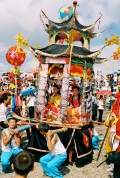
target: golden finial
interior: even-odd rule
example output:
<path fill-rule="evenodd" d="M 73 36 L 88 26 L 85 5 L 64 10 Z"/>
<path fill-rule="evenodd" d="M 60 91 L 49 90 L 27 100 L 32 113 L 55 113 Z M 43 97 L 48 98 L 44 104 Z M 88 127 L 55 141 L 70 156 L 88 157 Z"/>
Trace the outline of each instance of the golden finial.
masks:
<path fill-rule="evenodd" d="M 29 47 L 28 40 L 29 42 L 29 39 L 25 39 L 23 35 L 21 34 L 19 34 L 15 36 L 16 42 L 18 47 L 23 47 L 21 46 L 28 47 Z"/>
<path fill-rule="evenodd" d="M 40 49 L 42 47 L 39 45 L 34 45 L 35 48 Z"/>

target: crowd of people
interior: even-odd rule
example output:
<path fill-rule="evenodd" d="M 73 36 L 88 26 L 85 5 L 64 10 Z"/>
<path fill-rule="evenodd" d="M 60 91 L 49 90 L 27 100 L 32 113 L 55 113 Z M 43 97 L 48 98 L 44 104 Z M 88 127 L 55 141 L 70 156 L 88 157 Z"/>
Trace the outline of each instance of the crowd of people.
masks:
<path fill-rule="evenodd" d="M 21 177 L 27 177 L 28 172 L 33 170 L 34 164 L 34 159 L 32 154 L 23 150 L 20 146 L 20 138 L 18 132 L 17 125 L 21 123 L 17 120 L 23 121 L 28 120 L 27 118 L 23 118 L 19 116 L 12 112 L 10 107 L 9 107 L 11 100 L 11 95 L 8 93 L 4 93 L 2 97 L 1 96 L 0 114 L 1 118 L 0 119 L 0 126 L 2 131 L 0 131 L 1 135 L 1 156 L 2 172 L 5 173 L 9 172 L 11 162 L 11 158 L 13 157 L 12 164 L 13 162 L 13 166 L 12 166 L 15 171 L 16 175 L 18 178 L 21 174 Z M 45 156 L 40 158 L 40 164 L 44 171 L 45 175 L 52 177 L 63 177 L 57 167 L 58 167 L 65 161 L 67 156 L 66 151 L 58 136 L 51 131 L 48 124 L 46 123 L 41 123 L 36 126 L 39 130 L 41 134 L 45 136 L 47 143 L 48 148 L 50 152 L 46 155 Z M 33 112 L 30 111 L 31 117 L 33 117 Z"/>
<path fill-rule="evenodd" d="M 11 108 L 11 93 L 5 93 L 1 96 L 0 103 L 0 127 L 1 149 L 1 163 L 2 167 L 1 171 L 4 173 L 10 172 L 10 166 L 12 162 L 12 169 L 15 171 L 16 177 L 27 177 L 28 173 L 34 170 L 34 156 L 29 152 L 24 150 L 20 147 L 21 137 L 20 133 L 18 129 L 18 125 L 22 126 L 22 122 L 28 122 L 29 124 L 29 119 L 34 119 L 34 115 L 35 103 L 36 97 L 32 91 L 28 96 L 21 95 L 21 102 L 20 113 L 13 112 Z M 57 134 L 54 134 L 50 129 L 49 125 L 46 123 L 41 123 L 36 125 L 36 128 L 39 130 L 40 134 L 44 136 L 46 140 L 49 153 L 42 157 L 41 157 L 39 161 L 45 175 L 49 177 L 64 177 L 58 169 L 61 164 L 67 159 L 67 155 L 66 150 L 64 146 L 60 140 Z M 98 121 L 98 123 L 103 123 L 103 118 L 102 120 L 104 109 L 106 109 L 111 110 L 113 102 L 109 101 L 116 101 L 115 92 L 112 92 L 111 96 L 109 95 L 99 95 L 96 93 L 100 90 L 92 90 L 92 87 L 89 93 L 86 92 L 85 109 L 86 113 L 91 114 L 92 121 Z M 60 86 L 54 83 L 51 87 L 51 91 L 46 93 L 46 108 L 55 112 L 58 113 L 60 109 L 60 98 L 61 100 Z M 68 103 L 68 107 L 71 111 L 73 109 L 77 111 L 80 116 L 81 112 L 81 107 L 83 101 L 79 86 L 75 85 L 71 87 L 71 93 L 69 93 Z M 120 131 L 119 125 L 120 125 L 117 119 L 110 115 L 108 118 L 108 124 L 106 121 L 105 124 L 106 126 L 111 127 L 114 125 L 116 126 L 116 130 L 114 130 L 115 136 L 116 139 L 120 140 L 119 129 Z M 92 145 L 93 149 L 99 149 L 98 141 L 100 141 L 99 136 L 94 125 L 93 124 L 92 131 L 93 134 L 92 139 Z M 107 170 L 114 171 L 114 178 L 118 178 L 120 174 L 120 168 L 119 164 L 112 163 Z M 69 152 L 68 159 L 70 164 L 72 165 L 72 146 Z M 29 127 L 26 129 L 28 139 L 30 139 L 32 133 Z M 110 149 L 106 150 L 107 154 L 110 152 Z M 117 152 L 119 152 L 119 146 L 118 144 Z M 73 118 L 69 114 L 70 119 Z M 74 116 L 74 121 L 76 119 Z M 109 105 L 106 104 L 109 103 Z"/>

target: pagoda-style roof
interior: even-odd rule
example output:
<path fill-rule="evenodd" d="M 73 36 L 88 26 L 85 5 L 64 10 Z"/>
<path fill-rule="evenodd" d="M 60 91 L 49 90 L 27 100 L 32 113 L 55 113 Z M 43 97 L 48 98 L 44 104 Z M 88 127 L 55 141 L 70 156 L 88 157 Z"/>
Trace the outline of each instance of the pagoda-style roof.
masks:
<path fill-rule="evenodd" d="M 45 57 L 50 57 L 54 58 L 59 57 L 70 57 L 71 45 L 63 45 L 57 44 L 53 44 L 44 48 L 38 49 L 30 47 L 29 48 L 30 50 L 36 58 Z M 97 57 L 101 54 L 102 50 L 102 49 L 92 52 L 87 49 L 83 47 L 73 46 L 72 55 L 72 57 L 75 57 L 84 59 L 88 59 L 92 61 L 94 62 L 92 63 L 101 63 L 106 61 L 110 59 L 103 58 L 99 58 Z"/>
<path fill-rule="evenodd" d="M 63 28 L 66 29 L 68 28 L 69 29 L 74 29 L 81 32 L 82 33 L 87 32 L 89 35 L 89 33 L 93 33 L 96 23 L 100 20 L 101 16 L 100 14 L 100 17 L 95 21 L 96 22 L 88 26 L 86 26 L 82 25 L 74 15 L 72 15 L 71 18 L 70 18 L 64 22 L 61 22 L 59 23 L 51 21 L 48 17 L 47 20 L 48 18 L 48 24 L 45 24 L 46 29 L 45 29 L 48 33 L 52 31 L 50 30 L 56 29 L 54 28 L 59 29 Z M 42 16 L 41 17 L 42 19 Z"/>
<path fill-rule="evenodd" d="M 100 35 L 102 33 L 93 33 L 96 24 L 100 19 L 102 15 L 102 13 L 100 16 L 94 23 L 88 26 L 82 25 L 78 20 L 74 14 L 67 20 L 63 22 L 58 23 L 51 20 L 47 17 L 45 13 L 41 10 L 41 13 L 40 18 L 44 27 L 45 31 L 49 34 L 49 43 L 50 45 L 50 40 L 53 36 L 54 40 L 54 43 L 57 43 L 57 41 L 62 40 L 66 40 L 68 39 L 70 35 L 70 31 L 73 30 L 74 30 L 79 33 L 75 36 L 74 42 L 75 41 L 81 41 L 83 46 L 83 43 L 85 47 L 85 43 L 84 43 L 86 39 L 89 40 L 91 38 L 95 38 L 95 37 Z M 43 18 L 47 19 L 48 23 L 45 23 L 43 19 Z"/>

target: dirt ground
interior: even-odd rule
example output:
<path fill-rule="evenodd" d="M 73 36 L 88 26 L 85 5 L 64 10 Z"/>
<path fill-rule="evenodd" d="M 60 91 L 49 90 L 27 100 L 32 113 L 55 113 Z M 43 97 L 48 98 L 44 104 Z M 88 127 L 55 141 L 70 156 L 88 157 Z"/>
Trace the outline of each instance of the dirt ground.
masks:
<path fill-rule="evenodd" d="M 64 178 L 74 178 L 78 177 L 85 178 L 112 178 L 112 174 L 111 172 L 107 172 L 107 168 L 108 166 L 105 161 L 102 165 L 101 164 L 98 168 L 97 165 L 98 165 L 106 159 L 105 154 L 106 156 L 105 147 L 105 143 L 102 150 L 100 157 L 98 161 L 96 161 L 99 150 L 94 150 L 94 153 L 92 162 L 83 166 L 81 165 L 78 166 L 78 167 L 74 164 L 73 166 L 69 165 L 67 166 L 63 165 L 60 169 L 63 174 L 64 174 Z M 41 168 L 41 167 L 38 162 L 35 162 L 35 166 L 34 171 L 29 173 L 28 178 L 34 177 L 35 178 L 42 178 L 43 176 L 43 172 Z M 107 128 L 103 125 L 96 125 L 96 130 L 98 131 L 101 141 L 100 143 L 99 141 L 99 145 L 101 145 L 103 139 Z M 5 174 L 1 173 L 0 174 L 0 178 L 14 178 L 14 173 Z M 103 120 L 105 120 L 109 112 L 108 111 L 104 111 Z"/>

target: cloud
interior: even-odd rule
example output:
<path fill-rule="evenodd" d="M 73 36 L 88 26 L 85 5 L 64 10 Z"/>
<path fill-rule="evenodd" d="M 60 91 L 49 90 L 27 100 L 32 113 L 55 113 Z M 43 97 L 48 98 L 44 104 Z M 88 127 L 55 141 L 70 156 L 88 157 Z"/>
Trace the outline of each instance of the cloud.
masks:
<path fill-rule="evenodd" d="M 5 64 L 1 62 L 0 63 L 0 73 L 3 72 L 5 72 L 9 70 L 10 68 L 10 66 Z"/>

